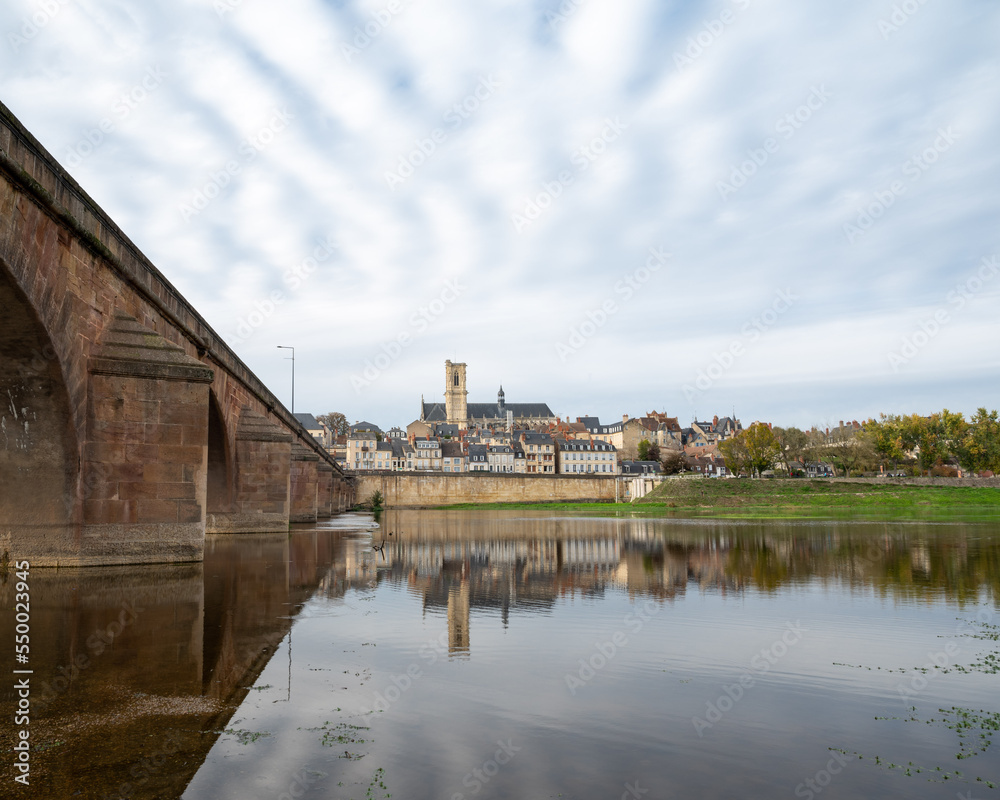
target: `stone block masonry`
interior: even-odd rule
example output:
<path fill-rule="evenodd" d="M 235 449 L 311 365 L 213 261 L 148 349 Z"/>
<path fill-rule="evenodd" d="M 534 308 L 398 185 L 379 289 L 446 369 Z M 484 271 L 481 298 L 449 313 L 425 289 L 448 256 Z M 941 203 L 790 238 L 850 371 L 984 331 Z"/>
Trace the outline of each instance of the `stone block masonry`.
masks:
<path fill-rule="evenodd" d="M 231 511 L 208 513 L 205 532 L 210 533 L 287 531 L 291 507 L 289 502 L 291 458 L 293 436 L 247 406 L 241 409 L 236 434 L 235 492 Z"/>
<path fill-rule="evenodd" d="M 621 479 L 617 476 L 590 476 L 477 473 L 458 474 L 408 473 L 393 472 L 389 473 L 358 473 L 356 495 L 359 502 L 367 499 L 376 489 L 382 492 L 387 508 L 423 508 L 462 503 L 531 503 L 554 502 L 613 502 L 616 498 L 616 485 Z M 619 493 L 623 493 L 623 486 L 618 486 Z"/>
<path fill-rule="evenodd" d="M 291 503 L 290 522 L 316 522 L 318 517 L 319 483 L 319 456 L 296 442 L 292 447 L 291 476 Z"/>
<path fill-rule="evenodd" d="M 105 563 L 107 557 L 141 561 L 148 555 L 155 560 L 201 560 L 205 519 L 209 386 L 215 376 L 212 370 L 120 311 L 105 331 L 101 343 L 89 360 L 90 388 L 87 421 L 88 438 L 83 442 L 81 471 L 85 484 L 94 488 L 83 497 L 82 537 L 74 563 Z"/>

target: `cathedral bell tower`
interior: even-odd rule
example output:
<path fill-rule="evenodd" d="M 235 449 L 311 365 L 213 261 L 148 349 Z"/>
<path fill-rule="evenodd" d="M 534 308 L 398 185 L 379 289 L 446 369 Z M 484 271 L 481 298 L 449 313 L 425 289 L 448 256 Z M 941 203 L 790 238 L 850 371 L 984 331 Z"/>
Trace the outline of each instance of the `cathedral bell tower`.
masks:
<path fill-rule="evenodd" d="M 446 374 L 445 402 L 446 420 L 448 424 L 456 424 L 466 429 L 468 416 L 467 411 L 466 363 L 453 363 L 449 360 L 445 362 Z"/>

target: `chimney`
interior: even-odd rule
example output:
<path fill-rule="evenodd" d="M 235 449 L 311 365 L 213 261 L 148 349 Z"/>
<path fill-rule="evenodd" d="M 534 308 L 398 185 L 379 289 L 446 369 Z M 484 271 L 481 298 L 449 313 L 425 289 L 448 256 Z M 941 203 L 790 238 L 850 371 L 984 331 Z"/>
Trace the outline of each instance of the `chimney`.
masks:
<path fill-rule="evenodd" d="M 844 421 L 842 420 L 840 420 L 840 424 L 839 425 L 841 429 L 844 427 Z"/>
<path fill-rule="evenodd" d="M 713 418 L 713 424 L 714 426 L 718 426 L 719 419 L 717 415 L 716 414 Z"/>
<path fill-rule="evenodd" d="M 622 420 L 623 424 L 627 422 L 629 417 L 627 413 L 624 413 L 622 416 Z"/>

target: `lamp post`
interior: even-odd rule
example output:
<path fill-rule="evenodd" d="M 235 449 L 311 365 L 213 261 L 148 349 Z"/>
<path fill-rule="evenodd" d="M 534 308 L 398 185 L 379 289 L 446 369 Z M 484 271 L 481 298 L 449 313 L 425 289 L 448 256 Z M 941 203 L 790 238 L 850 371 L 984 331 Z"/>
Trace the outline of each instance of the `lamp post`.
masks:
<path fill-rule="evenodd" d="M 277 346 L 278 349 L 288 349 L 292 351 L 291 359 L 292 363 L 291 382 L 291 411 L 294 416 L 294 392 L 295 360 L 295 348 L 290 346 Z"/>

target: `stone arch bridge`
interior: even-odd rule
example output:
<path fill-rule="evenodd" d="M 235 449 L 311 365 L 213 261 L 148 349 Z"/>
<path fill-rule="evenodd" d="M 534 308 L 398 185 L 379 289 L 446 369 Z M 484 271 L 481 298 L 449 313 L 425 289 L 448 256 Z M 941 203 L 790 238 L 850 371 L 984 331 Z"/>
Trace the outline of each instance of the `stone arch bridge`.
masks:
<path fill-rule="evenodd" d="M 205 532 L 262 532 L 288 529 L 289 522 L 310 522 L 352 506 L 354 483 L 118 227 L 0 103 L 0 555 L 12 561 L 27 559 L 34 565 L 82 565 L 202 560 Z"/>

